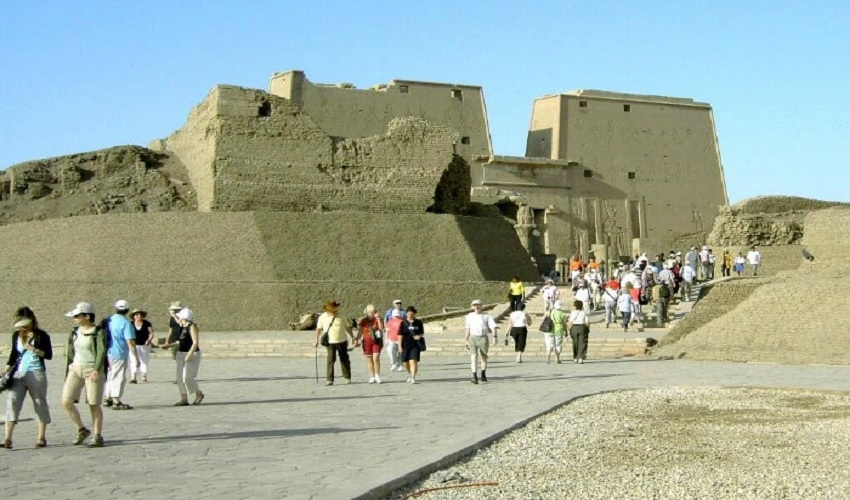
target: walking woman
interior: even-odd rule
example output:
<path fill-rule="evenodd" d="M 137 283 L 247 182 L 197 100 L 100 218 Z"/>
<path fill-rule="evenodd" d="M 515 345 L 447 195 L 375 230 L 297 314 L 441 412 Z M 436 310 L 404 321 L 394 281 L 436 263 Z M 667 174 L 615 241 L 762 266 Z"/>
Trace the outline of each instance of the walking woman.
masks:
<path fill-rule="evenodd" d="M 39 328 L 34 313 L 27 307 L 21 307 L 17 313 L 18 320 L 14 325 L 15 331 L 12 336 L 11 350 L 4 372 L 13 371 L 12 385 L 9 389 L 5 419 L 5 437 L 0 447 L 9 449 L 13 447 L 12 436 L 27 393 L 29 393 L 38 421 L 38 432 L 35 447 L 40 448 L 46 447 L 46 426 L 52 422 L 46 398 L 48 385 L 45 361 L 52 359 L 52 345 L 49 335 Z"/>
<path fill-rule="evenodd" d="M 522 363 L 522 355 L 525 350 L 528 332 L 528 328 L 532 322 L 530 316 L 525 310 L 526 304 L 522 303 L 519 310 L 511 312 L 509 319 L 510 336 L 514 339 L 515 352 L 517 352 L 516 363 Z"/>
<path fill-rule="evenodd" d="M 181 332 L 175 342 L 164 344 L 162 348 L 170 348 L 173 344 L 178 347 L 176 360 L 177 378 L 177 384 L 181 399 L 173 406 L 189 406 L 188 395 L 191 391 L 194 395 L 193 405 L 200 405 L 206 395 L 200 389 L 197 382 L 197 376 L 201 360 L 201 352 L 199 344 L 199 328 L 194 322 L 194 316 L 193 311 L 187 308 L 182 308 L 175 316 L 181 327 Z"/>
<path fill-rule="evenodd" d="M 424 325 L 422 321 L 416 318 L 417 311 L 414 306 L 408 306 L 406 310 L 406 317 L 403 321 L 399 330 L 399 334 L 401 338 L 402 356 L 402 360 L 404 368 L 408 373 L 407 383 L 417 384 L 418 367 L 421 354 L 421 345 L 420 340 L 424 339 Z"/>
<path fill-rule="evenodd" d="M 577 300 L 573 304 L 574 308 L 568 319 L 568 327 L 573 345 L 573 359 L 574 363 L 584 364 L 588 345 L 589 329 L 589 315 L 584 309 L 583 301 Z"/>
<path fill-rule="evenodd" d="M 101 447 L 105 444 L 102 436 L 103 414 L 101 403 L 103 399 L 107 359 L 107 331 L 95 325 L 95 309 L 90 303 L 82 302 L 65 315 L 74 319 L 75 327 L 69 337 L 66 350 L 66 377 L 62 394 L 62 406 L 77 431 L 73 444 L 78 445 L 82 443 L 94 432 L 90 447 Z M 88 430 L 83 424 L 75 403 L 81 399 L 82 388 L 86 388 L 86 395 L 92 419 L 92 429 Z"/>
<path fill-rule="evenodd" d="M 623 332 L 628 331 L 628 327 L 631 320 L 632 316 L 636 309 L 634 301 L 632 297 L 633 287 L 632 283 L 627 283 L 625 287 L 625 292 L 620 295 L 617 300 L 617 308 L 621 314 L 623 325 Z"/>
<path fill-rule="evenodd" d="M 561 301 L 556 301 L 553 309 L 550 315 L 552 322 L 552 331 L 544 334 L 544 338 L 547 354 L 547 364 L 551 363 L 551 356 L 554 351 L 557 363 L 561 364 L 560 356 L 563 344 L 563 339 L 566 333 L 567 315 L 563 309 L 563 305 Z"/>
<path fill-rule="evenodd" d="M 358 334 L 354 342 L 361 341 L 364 355 L 366 358 L 369 377 L 368 383 L 372 384 L 375 383 L 380 384 L 382 381 L 380 375 L 380 355 L 383 345 L 385 332 L 383 323 L 377 315 L 375 306 L 370 304 L 366 307 L 365 312 L 366 316 L 360 319 L 358 323 Z"/>
<path fill-rule="evenodd" d="M 136 335 L 135 342 L 136 357 L 139 365 L 130 365 L 130 384 L 137 384 L 137 373 L 141 373 L 141 382 L 148 382 L 148 365 L 152 347 L 155 336 L 152 325 L 149 321 L 146 320 L 147 312 L 139 309 L 134 309 L 130 314 Z"/>
<path fill-rule="evenodd" d="M 348 336 L 353 340 L 355 348 L 357 343 L 352 332 L 351 326 L 348 321 L 338 317 L 341 302 L 329 298 L 324 305 L 325 312 L 317 319 L 315 347 L 318 347 L 322 335 L 327 334 L 327 342 L 325 346 L 327 351 L 326 366 L 326 386 L 332 386 L 334 382 L 334 367 L 338 355 L 341 365 L 343 378 L 347 384 L 351 384 L 351 367 L 348 352 Z"/>
<path fill-rule="evenodd" d="M 519 305 L 523 302 L 524 294 L 524 285 L 518 276 L 514 276 L 512 280 L 509 284 L 509 290 L 510 310 L 515 311 L 519 310 Z"/>

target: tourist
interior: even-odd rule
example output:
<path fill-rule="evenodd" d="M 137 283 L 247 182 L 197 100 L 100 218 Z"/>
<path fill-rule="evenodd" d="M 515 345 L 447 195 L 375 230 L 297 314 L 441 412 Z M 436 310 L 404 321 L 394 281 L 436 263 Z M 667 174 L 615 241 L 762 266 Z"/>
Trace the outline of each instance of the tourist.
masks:
<path fill-rule="evenodd" d="M 681 280 L 680 285 L 682 297 L 685 302 L 690 301 L 690 297 L 693 285 L 696 278 L 696 270 L 689 265 L 691 264 L 686 264 L 682 269 L 680 274 Z"/>
<path fill-rule="evenodd" d="M 628 327 L 631 321 L 633 313 L 636 311 L 635 302 L 632 297 L 633 287 L 631 283 L 626 285 L 624 290 L 625 292 L 620 295 L 617 300 L 617 307 L 622 317 L 623 331 L 628 331 Z"/>
<path fill-rule="evenodd" d="M 581 301 L 577 300 L 573 302 L 573 310 L 570 314 L 567 321 L 567 328 L 571 337 L 573 346 L 573 359 L 574 363 L 584 364 L 586 357 L 589 335 L 589 314 L 584 307 L 584 305 Z"/>
<path fill-rule="evenodd" d="M 760 252 L 756 250 L 756 246 L 752 246 L 747 254 L 746 259 L 752 271 L 752 276 L 757 276 L 757 274 L 761 259 L 761 255 Z"/>
<path fill-rule="evenodd" d="M 386 311 L 384 318 L 384 323 L 386 323 L 391 319 L 392 313 L 397 311 L 402 318 L 404 315 L 404 311 L 402 307 L 402 299 L 395 299 L 393 303 L 392 307 Z"/>
<path fill-rule="evenodd" d="M 512 280 L 509 284 L 509 290 L 510 310 L 515 311 L 519 310 L 519 305 L 523 302 L 524 296 L 524 285 L 518 276 L 514 276 Z"/>
<path fill-rule="evenodd" d="M 603 299 L 605 310 L 605 324 L 606 330 L 613 323 L 616 321 L 616 306 L 620 288 L 619 283 L 613 278 L 606 283 L 603 293 Z"/>
<path fill-rule="evenodd" d="M 328 336 L 326 367 L 326 386 L 332 386 L 334 382 L 334 368 L 337 357 L 339 357 L 343 378 L 346 384 L 351 384 L 351 367 L 348 352 L 348 337 L 357 345 L 349 322 L 338 317 L 341 302 L 329 298 L 324 305 L 324 311 L 317 320 L 315 346 L 318 347 L 320 338 L 324 333 Z"/>
<path fill-rule="evenodd" d="M 0 444 L 0 448 L 12 449 L 13 445 L 12 436 L 28 392 L 38 421 L 36 448 L 46 447 L 46 427 L 52 422 L 47 400 L 47 392 L 48 382 L 45 361 L 52 359 L 52 343 L 48 333 L 40 329 L 34 314 L 30 308 L 23 307 L 17 310 L 17 321 L 14 325 L 15 330 L 12 336 L 9 356 L 3 373 L 12 372 L 12 383 L 8 391 L 5 420 L 5 438 Z"/>
<path fill-rule="evenodd" d="M 575 254 L 570 258 L 569 265 L 570 281 L 572 282 L 575 278 L 583 272 L 584 268 L 584 264 L 579 254 Z M 573 285 L 573 289 L 575 289 L 575 285 Z"/>
<path fill-rule="evenodd" d="M 414 384 L 418 383 L 417 378 L 419 370 L 419 364 L 424 342 L 424 325 L 422 321 L 416 318 L 417 310 L 413 305 L 406 308 L 406 316 L 399 329 L 399 334 L 401 338 L 402 358 L 403 365 L 408 374 L 407 383 Z"/>
<path fill-rule="evenodd" d="M 194 394 L 193 405 L 200 405 L 206 395 L 200 389 L 197 382 L 197 376 L 201 360 L 201 350 L 199 344 L 199 330 L 194 320 L 193 311 L 187 308 L 183 308 L 175 315 L 181 326 L 181 332 L 175 342 L 178 348 L 177 365 L 178 390 L 181 398 L 174 406 L 189 406 L 188 397 L 189 392 Z M 162 348 L 169 348 L 172 344 L 166 344 Z"/>
<path fill-rule="evenodd" d="M 672 296 L 675 292 L 675 286 L 676 276 L 669 263 L 665 262 L 662 269 L 657 276 L 657 283 L 667 286 L 669 292 L 668 296 Z"/>
<path fill-rule="evenodd" d="M 365 307 L 365 316 L 358 321 L 358 333 L 355 341 L 361 343 L 363 352 L 367 362 L 367 369 L 369 377 L 368 383 L 371 384 L 375 383 L 380 384 L 382 381 L 380 375 L 380 355 L 383 345 L 384 333 L 384 327 L 383 323 L 377 315 L 375 306 L 370 304 Z"/>
<path fill-rule="evenodd" d="M 695 247 L 692 246 L 685 256 L 685 264 L 689 265 L 695 272 L 698 269 L 699 255 Z"/>
<path fill-rule="evenodd" d="M 735 265 L 734 269 L 737 276 L 739 277 L 743 276 L 744 268 L 745 270 L 745 265 L 747 261 L 742 252 L 738 252 L 737 256 L 735 258 Z"/>
<path fill-rule="evenodd" d="M 713 249 L 709 248 L 708 253 L 708 260 L 709 264 L 708 269 L 708 280 L 712 280 L 715 278 L 716 258 L 715 254 L 713 253 Z"/>
<path fill-rule="evenodd" d="M 401 359 L 401 354 L 399 332 L 403 319 L 403 313 L 398 310 L 393 310 L 390 318 L 385 324 L 385 349 L 390 359 L 391 366 L 390 371 L 403 371 Z"/>
<path fill-rule="evenodd" d="M 722 258 L 721 271 L 722 277 L 730 277 L 733 263 L 733 259 L 732 255 L 728 249 L 723 251 Z"/>
<path fill-rule="evenodd" d="M 65 315 L 74 319 L 75 327 L 67 340 L 66 355 L 66 377 L 62 393 L 62 406 L 77 431 L 72 444 L 77 445 L 81 444 L 94 433 L 89 447 L 101 447 L 105 444 L 102 436 L 103 416 L 101 402 L 103 398 L 107 365 L 107 340 L 108 332 L 95 324 L 95 309 L 90 303 L 82 302 Z M 76 404 L 84 387 L 92 419 L 92 426 L 91 430 L 84 426 Z"/>
<path fill-rule="evenodd" d="M 632 299 L 633 309 L 631 320 L 632 323 L 643 322 L 642 307 L 642 301 L 647 300 L 642 297 L 643 290 L 641 284 L 641 280 L 638 280 L 638 286 L 633 285 L 632 288 L 626 287 L 626 289 Z"/>
<path fill-rule="evenodd" d="M 581 302 L 583 305 L 583 309 L 588 315 L 590 311 L 591 295 L 590 291 L 585 280 L 580 278 L 579 281 L 578 287 L 574 294 L 574 299 Z"/>
<path fill-rule="evenodd" d="M 137 384 L 137 373 L 141 373 L 141 382 L 148 382 L 148 366 L 153 343 L 155 336 L 152 325 L 146 318 L 147 312 L 140 309 L 135 309 L 130 314 L 135 332 L 135 347 L 137 364 L 131 364 L 130 369 L 130 384 Z"/>
<path fill-rule="evenodd" d="M 466 346 L 470 353 L 471 359 L 471 366 L 472 376 L 471 381 L 474 385 L 479 383 L 478 369 L 480 357 L 480 382 L 488 382 L 486 372 L 489 348 L 489 336 L 492 332 L 493 338 L 493 343 L 497 342 L 497 336 L 498 326 L 490 315 L 482 312 L 483 302 L 478 299 L 474 299 L 471 304 L 473 311 L 468 314 L 465 319 L 465 338 Z"/>
<path fill-rule="evenodd" d="M 670 287 L 663 283 L 659 283 L 656 287 L 657 291 L 657 297 L 655 298 L 656 316 L 658 325 L 661 327 L 668 321 L 668 314 L 669 304 L 672 293 Z"/>
<path fill-rule="evenodd" d="M 169 334 L 165 341 L 168 344 L 174 343 L 179 336 L 182 329 L 179 321 L 176 316 L 177 312 L 178 312 L 185 307 L 182 302 L 177 301 L 175 302 L 171 302 L 168 309 L 169 315 Z M 176 360 L 176 355 L 177 349 L 176 345 L 171 349 L 172 359 Z"/>
<path fill-rule="evenodd" d="M 130 410 L 134 408 L 121 400 L 127 383 L 128 361 L 131 366 L 137 364 L 136 354 L 135 331 L 131 323 L 127 318 L 129 307 L 127 300 L 118 300 L 115 304 L 116 313 L 109 317 L 106 323 L 111 340 L 111 344 L 108 351 L 108 359 L 109 365 L 105 387 L 106 397 L 105 406 L 111 407 L 115 410 Z"/>
<path fill-rule="evenodd" d="M 514 339 L 514 344 L 516 355 L 516 363 L 522 363 L 522 358 L 526 345 L 528 333 L 528 328 L 532 322 L 530 315 L 525 311 L 526 305 L 521 303 L 520 310 L 511 312 L 509 319 L 510 336 Z"/>
<path fill-rule="evenodd" d="M 585 275 L 585 280 L 589 287 L 590 297 L 590 304 L 593 310 L 599 309 L 602 305 L 602 290 L 603 278 L 598 266 L 595 268 L 588 267 L 588 271 Z"/>
<path fill-rule="evenodd" d="M 547 279 L 545 284 L 541 291 L 542 299 L 543 297 L 544 315 L 551 311 L 554 302 L 560 298 L 560 288 L 556 285 L 552 279 Z"/>
<path fill-rule="evenodd" d="M 547 364 L 551 363 L 551 356 L 554 351 L 557 365 L 562 363 L 560 359 L 564 337 L 567 331 L 567 321 L 568 316 L 563 309 L 563 305 L 561 301 L 557 301 L 554 305 L 553 309 L 549 316 L 552 322 L 552 328 L 550 332 L 544 332 L 544 342 L 546 349 L 547 356 L 546 361 Z"/>
<path fill-rule="evenodd" d="M 698 270 L 699 276 L 699 281 L 707 281 L 711 279 L 709 270 L 711 265 L 709 247 L 704 245 L 699 253 L 700 267 Z"/>

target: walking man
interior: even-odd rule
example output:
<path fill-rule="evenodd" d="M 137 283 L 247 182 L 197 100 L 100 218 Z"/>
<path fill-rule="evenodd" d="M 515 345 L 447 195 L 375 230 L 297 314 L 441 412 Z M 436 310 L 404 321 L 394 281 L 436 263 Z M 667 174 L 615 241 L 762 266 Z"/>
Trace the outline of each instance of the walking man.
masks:
<path fill-rule="evenodd" d="M 471 381 L 474 385 L 479 383 L 478 371 L 479 357 L 480 355 L 480 378 L 481 382 L 488 382 L 486 374 L 489 344 L 489 334 L 492 333 L 493 337 L 493 343 L 497 343 L 497 334 L 498 326 L 489 314 L 482 313 L 482 301 L 478 299 L 472 300 L 473 311 L 466 316 L 465 323 L 465 339 L 467 348 L 471 356 L 471 365 L 472 377 Z"/>
<path fill-rule="evenodd" d="M 746 257 L 747 261 L 750 266 L 752 270 L 752 276 L 757 276 L 758 268 L 760 264 L 761 256 L 759 251 L 757 251 L 755 246 L 752 246 Z"/>
<path fill-rule="evenodd" d="M 136 357 L 135 330 L 126 316 L 129 311 L 129 303 L 125 300 L 118 300 L 115 304 L 116 313 L 108 318 L 108 333 L 111 344 L 107 352 L 109 365 L 105 389 L 106 397 L 105 406 L 118 410 L 128 410 L 133 408 L 121 401 L 127 381 L 127 373 L 129 369 L 128 362 L 135 365 L 138 361 Z"/>

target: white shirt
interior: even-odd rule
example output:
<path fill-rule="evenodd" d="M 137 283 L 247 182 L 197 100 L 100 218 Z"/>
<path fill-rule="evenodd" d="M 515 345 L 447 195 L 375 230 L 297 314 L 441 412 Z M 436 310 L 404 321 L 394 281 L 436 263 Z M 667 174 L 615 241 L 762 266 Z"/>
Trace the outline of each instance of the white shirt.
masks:
<path fill-rule="evenodd" d="M 590 300 L 590 294 L 587 288 L 585 287 L 581 287 L 576 291 L 574 295 L 576 300 L 578 300 L 584 302 L 589 302 Z"/>
<path fill-rule="evenodd" d="M 490 334 L 490 332 L 495 332 L 497 325 L 489 314 L 474 312 L 470 312 L 465 319 L 465 328 L 468 332 L 470 336 L 485 336 Z"/>
<path fill-rule="evenodd" d="M 745 257 L 741 256 L 737 256 L 735 259 L 735 263 L 738 264 L 745 264 L 746 262 L 746 261 Z"/>
<path fill-rule="evenodd" d="M 512 311 L 509 317 L 509 325 L 512 327 L 527 327 L 527 315 L 525 311 Z"/>
<path fill-rule="evenodd" d="M 571 324 L 578 324 L 589 325 L 589 320 L 588 316 L 584 311 L 578 310 L 573 310 L 570 314 L 568 322 Z"/>
<path fill-rule="evenodd" d="M 627 293 L 622 293 L 617 300 L 618 310 L 622 312 L 634 312 L 634 307 L 633 302 L 631 296 Z"/>
<path fill-rule="evenodd" d="M 696 273 L 694 269 L 690 265 L 686 265 L 682 268 L 681 275 L 682 279 L 688 283 L 692 283 L 695 277 Z"/>
<path fill-rule="evenodd" d="M 546 285 L 543 289 L 543 298 L 547 300 L 552 301 L 557 300 L 560 294 L 560 291 L 558 287 L 554 285 Z"/>
<path fill-rule="evenodd" d="M 760 264 L 760 252 L 759 252 L 755 250 L 750 250 L 752 251 L 749 251 L 746 257 L 749 264 L 751 265 L 755 265 Z"/>

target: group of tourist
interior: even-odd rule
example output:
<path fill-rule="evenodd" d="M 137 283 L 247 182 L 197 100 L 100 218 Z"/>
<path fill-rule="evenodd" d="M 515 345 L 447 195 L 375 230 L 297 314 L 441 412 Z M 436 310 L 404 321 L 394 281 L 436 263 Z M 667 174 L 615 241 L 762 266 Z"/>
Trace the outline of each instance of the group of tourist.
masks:
<path fill-rule="evenodd" d="M 89 447 L 103 447 L 103 406 L 118 410 L 130 410 L 134 408 L 122 400 L 127 383 L 148 382 L 150 354 L 156 340 L 153 328 L 144 309 L 131 310 L 126 299 L 115 302 L 115 313 L 96 323 L 95 307 L 87 302 L 81 302 L 65 315 L 73 320 L 74 326 L 67 340 L 65 363 L 65 380 L 62 392 L 61 405 L 76 431 L 72 444 L 79 445 L 91 437 Z M 50 335 L 39 327 L 35 313 L 27 306 L 17 309 L 10 353 L 3 373 L 10 377 L 6 406 L 4 439 L 0 443 L 0 448 L 12 449 L 13 435 L 26 395 L 30 396 L 38 421 L 37 448 L 47 447 L 46 428 L 52 422 L 46 395 L 48 386 L 45 361 L 53 359 L 53 351 Z M 176 302 L 169 307 L 171 333 L 161 348 L 173 348 L 177 367 L 176 381 L 181 398 L 175 406 L 189 406 L 188 393 L 194 393 L 193 405 L 200 405 L 204 398 L 196 380 L 201 358 L 198 328 L 194 321 L 193 311 Z M 84 390 L 91 417 L 91 429 L 85 425 L 77 407 Z"/>

